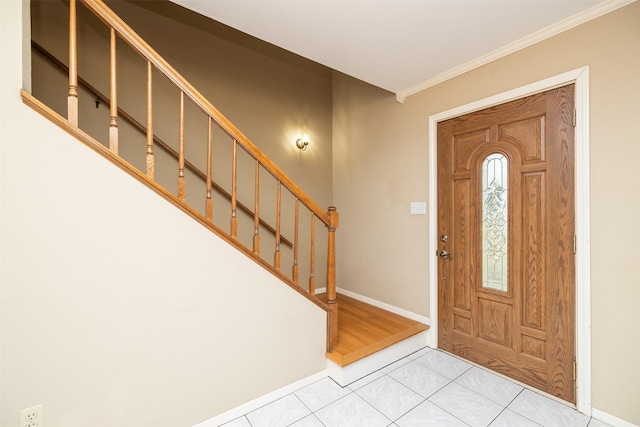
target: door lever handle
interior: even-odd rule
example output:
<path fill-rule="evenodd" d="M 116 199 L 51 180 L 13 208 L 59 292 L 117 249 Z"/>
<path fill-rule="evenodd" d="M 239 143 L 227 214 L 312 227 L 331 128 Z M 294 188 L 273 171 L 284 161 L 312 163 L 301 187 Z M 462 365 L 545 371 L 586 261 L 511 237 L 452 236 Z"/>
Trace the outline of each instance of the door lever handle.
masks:
<path fill-rule="evenodd" d="M 442 258 L 444 258 L 453 259 L 453 255 L 450 253 L 444 250 L 442 250 L 438 252 L 438 256 Z"/>

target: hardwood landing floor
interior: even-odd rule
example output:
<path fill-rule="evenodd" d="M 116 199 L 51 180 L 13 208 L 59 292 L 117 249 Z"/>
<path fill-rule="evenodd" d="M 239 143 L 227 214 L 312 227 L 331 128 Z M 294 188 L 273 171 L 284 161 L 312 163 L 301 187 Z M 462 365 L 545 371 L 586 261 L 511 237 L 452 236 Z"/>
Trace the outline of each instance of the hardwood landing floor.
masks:
<path fill-rule="evenodd" d="M 338 308 L 338 341 L 333 351 L 326 356 L 340 366 L 346 366 L 421 332 L 427 330 L 428 326 L 416 321 L 385 310 L 344 295 L 337 294 Z"/>

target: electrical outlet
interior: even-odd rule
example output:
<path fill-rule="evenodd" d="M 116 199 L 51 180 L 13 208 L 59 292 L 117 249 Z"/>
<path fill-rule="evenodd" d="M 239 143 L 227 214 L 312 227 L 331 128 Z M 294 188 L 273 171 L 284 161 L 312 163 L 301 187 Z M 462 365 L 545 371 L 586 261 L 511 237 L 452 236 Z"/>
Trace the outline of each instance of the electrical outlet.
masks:
<path fill-rule="evenodd" d="M 44 427 L 43 416 L 43 403 L 29 408 L 23 409 L 19 411 L 20 417 L 19 427 Z"/>

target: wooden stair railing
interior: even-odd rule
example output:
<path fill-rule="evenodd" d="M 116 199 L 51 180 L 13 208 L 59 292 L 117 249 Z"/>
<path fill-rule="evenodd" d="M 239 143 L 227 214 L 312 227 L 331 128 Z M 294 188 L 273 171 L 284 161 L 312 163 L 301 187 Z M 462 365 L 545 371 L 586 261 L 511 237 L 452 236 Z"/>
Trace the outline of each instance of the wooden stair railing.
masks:
<path fill-rule="evenodd" d="M 61 127 L 84 142 L 157 192 L 273 273 L 290 286 L 327 312 L 327 352 L 331 352 L 337 341 L 338 312 L 336 300 L 335 233 L 340 220 L 335 207 L 329 207 L 326 212 L 288 177 L 183 77 L 109 8 L 100 0 L 79 0 L 108 27 L 110 33 L 109 56 L 110 69 L 109 90 L 110 111 L 109 118 L 109 150 L 78 127 L 78 70 L 76 0 L 70 0 L 69 41 L 69 81 L 67 122 L 43 104 L 23 91 L 24 102 L 49 117 Z M 116 41 L 118 37 L 125 42 L 147 62 L 147 80 L 146 99 L 147 113 L 146 136 L 146 170 L 144 174 L 118 156 L 119 139 L 118 126 L 119 111 L 117 96 Z M 180 107 L 178 147 L 177 195 L 171 194 L 154 180 L 155 161 L 153 149 L 157 141 L 153 132 L 152 106 L 153 96 L 152 75 L 153 70 L 160 71 L 180 92 Z M 206 115 L 208 132 L 206 144 L 207 167 L 205 177 L 206 187 L 204 216 L 186 204 L 185 149 L 185 97 Z M 229 138 L 232 144 L 230 230 L 226 232 L 213 223 L 212 176 L 212 128 L 215 123 Z M 254 183 L 253 236 L 252 248 L 245 247 L 238 239 L 237 196 L 238 146 L 253 159 L 255 167 Z M 276 180 L 277 188 L 274 264 L 267 263 L 260 256 L 260 239 L 259 194 L 261 170 L 265 170 Z M 290 277 L 282 273 L 280 253 L 283 187 L 295 198 L 293 256 L 293 263 Z M 311 213 L 310 237 L 310 255 L 308 289 L 303 289 L 299 284 L 298 251 L 299 247 L 300 203 Z M 325 224 L 327 236 L 326 299 L 320 300 L 315 294 L 315 273 L 316 219 Z"/>
<path fill-rule="evenodd" d="M 32 49 L 39 54 L 57 68 L 67 74 L 70 72 L 68 67 L 40 44 L 33 40 L 31 42 Z M 167 154 L 175 159 L 179 159 L 179 155 L 169 144 L 153 133 L 153 143 L 149 153 L 149 145 L 147 140 L 147 160 L 151 160 L 153 157 L 152 147 L 156 146 L 160 148 Z M 77 77 L 78 87 L 82 86 L 94 95 L 96 99 L 110 108 L 110 99 L 89 82 L 78 75 Z M 118 110 L 118 116 L 126 121 L 135 129 L 144 135 L 148 134 L 147 128 L 119 105 Z M 192 163 L 185 159 L 185 167 L 205 183 L 208 176 Z M 211 188 L 208 191 L 214 190 L 228 201 L 231 201 L 231 194 L 212 179 L 209 184 Z M 260 217 L 257 224 L 264 228 L 275 237 L 276 229 Z M 247 215 L 253 219 L 256 214 L 245 204 L 237 201 L 237 207 Z M 281 242 L 290 248 L 293 248 L 293 243 L 288 239 L 281 235 Z M 148 161 L 146 165 L 147 169 L 153 168 L 153 162 Z M 211 157 L 210 152 L 208 157 Z"/>

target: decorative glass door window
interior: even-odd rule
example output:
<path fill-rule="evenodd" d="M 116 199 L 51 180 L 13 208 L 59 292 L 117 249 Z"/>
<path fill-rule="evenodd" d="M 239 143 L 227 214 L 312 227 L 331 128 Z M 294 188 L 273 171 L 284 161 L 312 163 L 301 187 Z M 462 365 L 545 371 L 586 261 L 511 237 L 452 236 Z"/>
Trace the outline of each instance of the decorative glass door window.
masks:
<path fill-rule="evenodd" d="M 508 159 L 502 153 L 495 153 L 488 156 L 482 164 L 482 287 L 506 292 L 508 288 L 508 191 Z"/>

